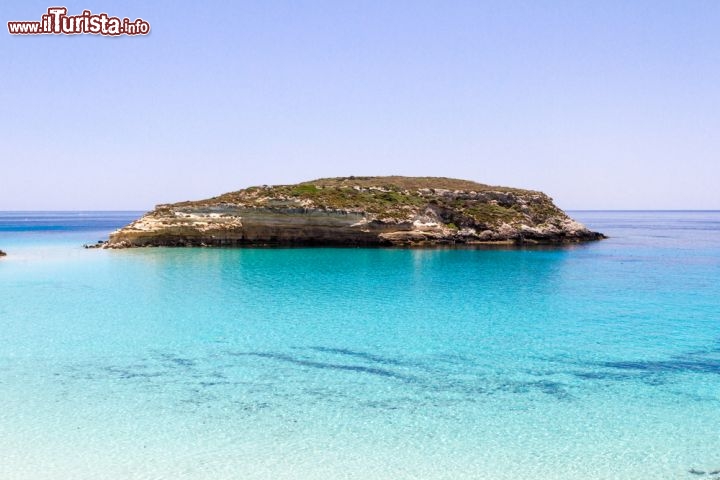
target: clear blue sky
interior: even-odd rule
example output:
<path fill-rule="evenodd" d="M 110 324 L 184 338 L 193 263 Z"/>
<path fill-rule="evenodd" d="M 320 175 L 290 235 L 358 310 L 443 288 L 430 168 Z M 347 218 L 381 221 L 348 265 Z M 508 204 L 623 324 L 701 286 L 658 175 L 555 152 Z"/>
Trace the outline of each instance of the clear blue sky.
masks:
<path fill-rule="evenodd" d="M 0 40 L 0 209 L 149 209 L 158 203 L 202 198 L 256 184 L 290 183 L 324 176 L 393 174 L 445 176 L 544 190 L 566 209 L 719 209 L 720 200 L 720 2 L 715 0 L 641 1 L 402 1 L 396 0 L 268 1 L 37 1 L 3 1 Z M 148 37 L 54 36 L 10 36 L 5 25 L 8 20 L 36 20 L 56 2 L 78 15 L 83 9 L 148 20 L 153 30 Z"/>

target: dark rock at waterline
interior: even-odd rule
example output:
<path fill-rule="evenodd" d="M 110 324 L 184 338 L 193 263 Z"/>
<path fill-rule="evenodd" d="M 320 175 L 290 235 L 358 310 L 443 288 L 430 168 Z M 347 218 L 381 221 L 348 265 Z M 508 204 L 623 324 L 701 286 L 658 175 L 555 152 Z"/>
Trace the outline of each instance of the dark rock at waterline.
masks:
<path fill-rule="evenodd" d="M 7 255 L 4 251 L 0 250 L 0 257 L 6 256 Z"/>

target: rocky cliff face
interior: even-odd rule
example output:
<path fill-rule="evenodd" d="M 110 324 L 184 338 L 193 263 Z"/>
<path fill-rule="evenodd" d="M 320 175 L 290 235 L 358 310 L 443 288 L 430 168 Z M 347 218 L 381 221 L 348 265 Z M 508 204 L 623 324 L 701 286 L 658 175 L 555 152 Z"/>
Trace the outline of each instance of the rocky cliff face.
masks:
<path fill-rule="evenodd" d="M 448 244 L 511 243 L 519 244 L 579 242 L 604 238 L 602 234 L 588 230 L 554 205 L 549 197 L 541 192 L 485 185 L 463 180 L 427 177 L 346 177 L 311 181 L 295 185 L 253 187 L 201 201 L 161 205 L 131 224 L 111 234 L 105 248 L 118 248 L 148 246 L 219 246 L 274 245 L 424 246 Z"/>

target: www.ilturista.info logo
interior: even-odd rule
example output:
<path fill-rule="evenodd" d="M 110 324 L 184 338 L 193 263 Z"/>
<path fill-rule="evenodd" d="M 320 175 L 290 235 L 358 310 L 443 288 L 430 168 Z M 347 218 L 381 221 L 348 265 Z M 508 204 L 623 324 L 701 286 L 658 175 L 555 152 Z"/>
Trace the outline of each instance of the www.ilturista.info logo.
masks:
<path fill-rule="evenodd" d="M 9 33 L 19 35 L 60 34 L 91 34 L 117 36 L 122 35 L 147 35 L 150 31 L 150 24 L 141 18 L 131 21 L 127 18 L 110 17 L 106 13 L 92 14 L 90 10 L 84 10 L 81 15 L 67 16 L 67 7 L 51 7 L 47 9 L 47 14 L 42 15 L 41 21 L 11 21 L 7 22 Z"/>

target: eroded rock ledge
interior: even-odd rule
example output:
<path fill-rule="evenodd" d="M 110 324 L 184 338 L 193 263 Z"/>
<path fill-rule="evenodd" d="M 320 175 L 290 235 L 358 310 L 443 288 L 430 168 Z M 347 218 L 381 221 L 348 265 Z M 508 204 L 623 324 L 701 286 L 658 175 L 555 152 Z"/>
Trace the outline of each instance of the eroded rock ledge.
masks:
<path fill-rule="evenodd" d="M 534 244 L 557 244 L 605 239 L 601 233 L 591 231 L 565 214 L 543 192 L 485 185 L 469 181 L 434 177 L 344 177 L 316 180 L 295 185 L 252 187 L 205 200 L 161 205 L 129 225 L 112 233 L 103 248 L 120 248 L 150 246 L 235 246 L 308 245 L 363 246 L 422 246 L 493 243 Z"/>

